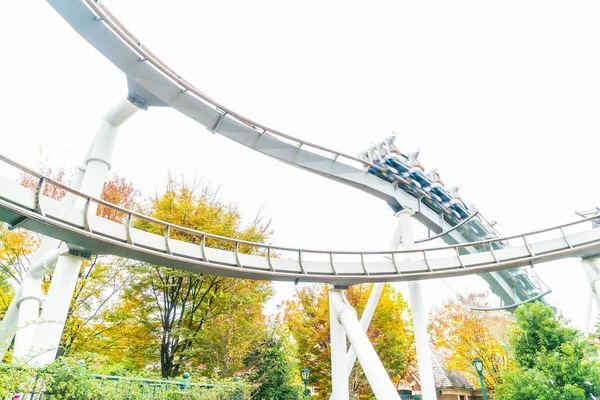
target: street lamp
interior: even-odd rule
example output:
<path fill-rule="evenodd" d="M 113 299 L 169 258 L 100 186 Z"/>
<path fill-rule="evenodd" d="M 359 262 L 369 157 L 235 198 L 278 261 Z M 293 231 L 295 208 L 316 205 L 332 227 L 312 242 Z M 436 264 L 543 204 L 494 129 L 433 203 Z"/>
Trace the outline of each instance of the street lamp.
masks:
<path fill-rule="evenodd" d="M 479 358 L 475 358 L 472 362 L 472 364 L 477 372 L 479 376 L 482 392 L 484 400 L 487 400 L 487 397 L 484 384 L 482 372 L 483 370 L 483 361 Z"/>
<path fill-rule="evenodd" d="M 308 387 L 308 383 L 310 372 L 310 370 L 306 368 L 303 368 L 301 371 L 301 376 L 304 383 L 304 394 L 307 398 L 309 394 Z"/>

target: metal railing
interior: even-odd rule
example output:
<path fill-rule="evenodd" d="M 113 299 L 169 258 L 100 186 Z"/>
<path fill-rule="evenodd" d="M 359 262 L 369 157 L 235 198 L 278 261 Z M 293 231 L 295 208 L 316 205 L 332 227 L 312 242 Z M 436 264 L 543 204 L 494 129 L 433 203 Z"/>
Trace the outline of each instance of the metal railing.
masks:
<path fill-rule="evenodd" d="M 166 393 L 171 392 L 175 389 L 199 389 L 203 390 L 216 388 L 223 385 L 206 384 L 202 383 L 192 383 L 190 380 L 190 374 L 184 373 L 181 380 L 162 380 L 119 376 L 107 375 L 91 374 L 90 377 L 100 382 L 100 387 L 103 388 L 110 385 L 115 391 L 119 391 L 129 396 L 133 393 L 149 398 L 153 398 L 158 396 L 162 393 Z"/>
<path fill-rule="evenodd" d="M 156 399 L 178 398 L 178 396 L 185 395 L 186 391 L 204 392 L 220 388 L 230 394 L 218 398 L 230 400 L 241 400 L 244 396 L 240 381 L 235 381 L 232 385 L 220 384 L 194 383 L 190 381 L 190 374 L 184 373 L 181 379 L 165 380 L 94 374 L 87 375 L 90 379 L 86 380 L 84 376 L 78 376 L 84 382 L 72 382 L 76 385 L 84 385 L 88 395 L 92 393 L 101 395 L 101 398 Z M 21 376 L 13 375 L 15 382 L 8 382 L 9 386 L 1 389 L 8 390 L 9 395 L 1 398 L 8 400 L 41 400 L 62 398 L 66 392 L 74 390 L 67 385 L 55 384 L 56 374 L 45 368 L 35 369 L 26 369 L 16 366 L 4 364 L 0 366 L 0 373 L 17 373 Z M 60 377 L 60 381 L 66 377 Z"/>
<path fill-rule="evenodd" d="M 202 256 L 205 262 L 211 262 L 206 253 L 206 248 L 223 248 L 223 246 L 211 246 L 211 244 L 228 243 L 227 247 L 235 256 L 237 267 L 244 269 L 240 256 L 241 248 L 245 246 L 245 253 L 262 255 L 267 258 L 271 272 L 286 273 L 290 271 L 275 270 L 273 259 L 277 257 L 278 253 L 285 252 L 297 255 L 295 259 L 302 274 L 308 273 L 303 263 L 308 255 L 326 255 L 335 276 L 343 272 L 343 262 L 336 264 L 334 256 L 354 256 L 360 259 L 366 276 L 370 273 L 365 257 L 370 256 L 388 257 L 396 268 L 396 273 L 402 275 L 419 274 L 425 272 L 434 272 L 430 264 L 435 252 L 453 250 L 457 262 L 456 268 L 466 268 L 462 249 L 473 248 L 480 252 L 489 252 L 493 257 L 495 264 L 501 264 L 502 260 L 497 257 L 496 251 L 504 246 L 494 245 L 517 239 L 527 250 L 528 254 L 525 258 L 534 260 L 538 257 L 532 247 L 528 238 L 534 235 L 555 231 L 564 240 L 564 250 L 576 248 L 570 241 L 565 232 L 565 228 L 595 220 L 597 215 L 569 223 L 527 233 L 454 245 L 411 250 L 355 251 L 315 250 L 273 245 L 242 240 L 211 234 L 159 220 L 87 195 L 51 178 L 45 176 L 5 156 L 0 154 L 0 160 L 37 179 L 38 183 L 35 192 L 35 212 L 45 217 L 43 194 L 46 185 L 51 185 L 83 199 L 85 203 L 83 216 L 84 220 L 83 229 L 90 233 L 95 233 L 90 213 L 92 202 L 125 215 L 125 227 L 127 234 L 127 243 L 136 246 L 132 236 L 133 220 L 138 219 L 161 227 L 164 239 L 164 253 L 171 254 L 170 243 L 175 232 L 183 233 L 198 238 Z M 419 255 L 426 266 L 425 271 L 401 271 L 396 263 L 397 256 Z"/>

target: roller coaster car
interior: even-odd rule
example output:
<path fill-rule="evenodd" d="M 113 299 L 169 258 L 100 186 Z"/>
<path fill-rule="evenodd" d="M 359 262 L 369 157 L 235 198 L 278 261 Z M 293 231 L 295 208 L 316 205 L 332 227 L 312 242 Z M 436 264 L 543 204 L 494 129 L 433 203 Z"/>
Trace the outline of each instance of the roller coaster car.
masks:
<path fill-rule="evenodd" d="M 399 154 L 391 153 L 387 155 L 381 160 L 386 164 L 396 169 L 401 173 L 409 171 L 410 167 L 408 163 L 408 159 L 404 156 Z"/>
<path fill-rule="evenodd" d="M 392 183 L 398 180 L 393 175 L 397 175 L 410 182 L 407 184 L 402 182 L 398 182 L 399 186 L 418 197 L 417 188 L 428 194 L 422 201 L 433 209 L 444 213 L 450 222 L 457 223 L 461 220 L 468 217 L 468 212 L 462 201 L 454 199 L 448 194 L 439 182 L 432 182 L 424 172 L 422 168 L 418 166 L 412 166 L 409 160 L 406 156 L 399 154 L 389 154 L 381 159 L 374 161 L 374 164 L 385 169 L 385 171 L 381 171 L 376 168 L 370 167 L 367 172 Z"/>
<path fill-rule="evenodd" d="M 382 170 L 372 167 L 368 167 L 367 173 L 374 175 L 383 179 L 391 183 L 397 182 L 394 175 L 399 175 L 397 170 L 385 164 L 383 164 L 381 160 L 377 160 L 372 163 L 376 166 L 382 168 Z"/>

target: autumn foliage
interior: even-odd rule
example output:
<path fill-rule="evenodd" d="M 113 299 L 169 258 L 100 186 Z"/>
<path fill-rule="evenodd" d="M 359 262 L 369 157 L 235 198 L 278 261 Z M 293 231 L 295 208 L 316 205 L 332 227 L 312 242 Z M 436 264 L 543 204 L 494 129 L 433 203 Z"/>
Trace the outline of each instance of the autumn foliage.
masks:
<path fill-rule="evenodd" d="M 287 326 L 296 341 L 300 365 L 311 365 L 311 380 L 320 390 L 315 398 L 322 399 L 328 398 L 331 385 L 328 290 L 326 285 L 304 286 L 297 290 L 294 300 L 286 302 L 280 313 L 280 318 Z M 409 368 L 414 364 L 413 336 L 410 327 L 408 306 L 400 294 L 390 285 L 386 285 L 367 333 L 390 376 L 396 384 L 409 373 Z M 356 364 L 350 377 L 351 397 L 356 398 L 371 398 L 372 393 L 360 366 Z M 372 285 L 354 285 L 345 292 L 351 305 L 361 314 L 367 302 Z"/>
<path fill-rule="evenodd" d="M 430 331 L 433 343 L 443 354 L 447 354 L 446 367 L 452 370 L 460 371 L 472 382 L 476 383 L 479 379 L 471 363 L 477 357 L 483 361 L 486 372 L 484 378 L 487 387 L 494 388 L 499 382 L 500 373 L 512 367 L 512 361 L 503 344 L 507 345 L 507 334 L 514 323 L 512 318 L 507 312 L 483 312 L 471 311 L 467 305 L 482 307 L 486 307 L 485 299 L 488 294 L 482 293 L 474 293 L 467 296 L 460 296 L 456 299 L 449 299 L 430 313 Z"/>

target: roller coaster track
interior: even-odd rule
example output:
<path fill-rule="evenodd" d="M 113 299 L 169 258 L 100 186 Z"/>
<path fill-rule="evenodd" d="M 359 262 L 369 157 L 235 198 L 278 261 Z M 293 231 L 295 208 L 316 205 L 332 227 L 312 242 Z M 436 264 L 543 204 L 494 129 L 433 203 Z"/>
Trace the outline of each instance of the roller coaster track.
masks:
<path fill-rule="evenodd" d="M 161 221 L 86 195 L 22 165 L 0 154 L 0 160 L 35 178 L 38 183 L 35 189 L 29 189 L 5 178 L 0 178 L 0 219 L 4 222 L 65 241 L 73 252 L 116 255 L 155 264 L 205 273 L 234 277 L 277 281 L 320 282 L 341 286 L 370 282 L 388 282 L 450 277 L 494 271 L 546 262 L 567 257 L 583 257 L 597 254 L 600 250 L 600 229 L 591 229 L 589 224 L 596 216 L 543 230 L 507 237 L 451 246 L 405 251 L 328 251 L 283 247 L 213 235 Z M 48 184 L 75 195 L 83 205 L 82 209 L 42 195 Z M 94 215 L 89 210 L 96 210 L 95 204 L 109 208 L 122 216 L 122 222 L 116 222 Z M 567 233 L 565 229 L 582 224 L 589 228 L 575 233 Z M 496 249 L 495 243 L 516 241 L 522 244 Z M 531 241 L 539 235 L 553 236 L 544 240 Z M 470 253 L 465 250 L 470 247 L 478 248 L 478 252 Z"/>
<path fill-rule="evenodd" d="M 149 246 L 144 240 L 158 240 L 146 232 L 139 232 L 131 226 L 131 218 L 150 219 L 123 209 L 130 222 L 120 227 L 76 209 L 59 211 L 74 219 L 67 222 L 55 216 L 51 210 L 58 211 L 62 206 L 43 196 L 32 199 L 37 204 L 50 204 L 48 213 L 40 214 L 37 208 L 30 209 L 32 197 L 6 180 L 0 190 L 4 220 L 9 222 L 22 221 L 22 227 L 60 238 L 89 252 L 104 254 L 117 254 L 159 264 L 232 276 L 272 279 L 341 283 L 418 279 L 476 273 L 480 274 L 506 303 L 527 300 L 527 294 L 509 294 L 514 273 L 503 269 L 527 265 L 554 257 L 574 256 L 593 248 L 592 242 L 585 242 L 552 252 L 534 252 L 523 235 L 524 246 L 530 259 L 526 261 L 520 247 L 510 248 L 506 238 L 500 238 L 480 214 L 471 214 L 467 220 L 458 225 L 427 205 L 431 195 L 417 187 L 411 194 L 400 186 L 407 181 L 397 175 L 395 185 L 365 171 L 365 166 L 389 173 L 383 168 L 357 158 L 288 135 L 255 122 L 218 103 L 197 89 L 159 59 L 115 18 L 113 14 L 98 0 L 48 0 L 49 4 L 84 38 L 128 76 L 130 99 L 141 106 L 170 106 L 200 123 L 210 130 L 280 161 L 359 189 L 387 202 L 395 212 L 407 207 L 415 211 L 415 218 L 447 243 L 459 246 L 415 251 L 413 256 L 421 254 L 421 260 L 399 261 L 397 252 L 334 252 L 293 249 L 249 243 L 193 231 L 152 220 L 154 224 L 166 230 L 161 246 Z M 171 251 L 172 244 L 178 242 L 169 236 L 171 230 L 187 233 L 199 239 L 200 257 L 194 257 L 189 243 L 181 244 L 192 253 Z M 444 268 L 438 267 L 434 252 L 454 251 L 459 268 L 444 264 Z M 3 186 L 23 195 L 20 203 L 3 197 Z M 207 243 L 215 240 L 234 248 L 229 252 L 210 247 Z M 371 265 L 369 259 L 385 255 L 392 259 Z M 345 262 L 336 260 L 345 257 L 359 257 L 359 262 Z M 296 260 L 286 260 L 282 253 L 298 254 Z M 38 176 L 41 182 L 61 185 L 44 177 Z M 87 203 L 103 201 L 80 195 Z M 476 243 L 466 244 L 474 240 L 464 232 L 475 232 Z M 524 282 L 529 290 L 535 286 L 527 277 Z M 27 169 L 3 157 L 5 161 L 23 170 Z M 330 259 L 323 261 L 310 261 L 317 256 Z M 255 254 L 243 254 L 242 248 Z M 510 258 L 509 253 L 520 256 Z"/>

